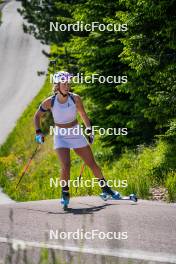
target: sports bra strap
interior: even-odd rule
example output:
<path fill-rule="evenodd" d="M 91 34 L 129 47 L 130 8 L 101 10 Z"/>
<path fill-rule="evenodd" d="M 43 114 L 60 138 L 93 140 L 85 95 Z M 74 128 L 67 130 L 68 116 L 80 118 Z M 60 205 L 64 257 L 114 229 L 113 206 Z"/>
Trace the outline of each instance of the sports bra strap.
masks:
<path fill-rule="evenodd" d="M 56 94 L 52 96 L 51 99 L 51 109 L 53 107 L 56 96 Z"/>
<path fill-rule="evenodd" d="M 69 92 L 69 95 L 75 105 L 75 99 L 72 93 Z"/>

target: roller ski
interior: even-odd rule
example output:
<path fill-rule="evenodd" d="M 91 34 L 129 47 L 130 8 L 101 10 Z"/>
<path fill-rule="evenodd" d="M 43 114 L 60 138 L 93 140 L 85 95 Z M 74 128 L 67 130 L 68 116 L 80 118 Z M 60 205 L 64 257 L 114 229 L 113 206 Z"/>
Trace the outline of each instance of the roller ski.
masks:
<path fill-rule="evenodd" d="M 128 196 L 121 196 L 119 192 L 115 192 L 114 190 L 114 194 L 110 194 L 106 192 L 102 192 L 104 193 L 100 194 L 100 198 L 104 200 L 104 201 L 113 200 L 121 200 L 132 201 L 136 203 L 137 201 L 138 200 L 136 195 L 135 194 L 131 194 Z"/>
<path fill-rule="evenodd" d="M 61 204 L 64 210 L 67 210 L 68 208 L 70 197 L 68 190 L 67 192 L 63 191 L 62 194 L 61 200 Z"/>

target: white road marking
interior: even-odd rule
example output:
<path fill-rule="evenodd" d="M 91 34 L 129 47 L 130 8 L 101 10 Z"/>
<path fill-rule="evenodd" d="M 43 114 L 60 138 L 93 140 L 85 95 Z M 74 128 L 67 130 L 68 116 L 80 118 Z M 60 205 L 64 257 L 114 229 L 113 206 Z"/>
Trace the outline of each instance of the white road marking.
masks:
<path fill-rule="evenodd" d="M 157 252 L 152 252 L 136 250 L 132 250 L 120 249 L 116 250 L 104 248 L 97 249 L 88 247 L 82 247 L 84 248 L 74 246 L 58 245 L 54 244 L 50 244 L 42 242 L 32 241 L 27 241 L 16 239 L 11 239 L 4 237 L 0 237 L 0 243 L 9 243 L 13 245 L 14 249 L 18 249 L 19 248 L 23 249 L 27 247 L 45 248 L 52 249 L 67 251 L 69 251 L 79 253 L 79 252 L 83 253 L 101 255 L 114 257 L 141 260 L 150 261 L 154 261 L 166 263 L 176 263 L 176 255 L 169 254 Z"/>

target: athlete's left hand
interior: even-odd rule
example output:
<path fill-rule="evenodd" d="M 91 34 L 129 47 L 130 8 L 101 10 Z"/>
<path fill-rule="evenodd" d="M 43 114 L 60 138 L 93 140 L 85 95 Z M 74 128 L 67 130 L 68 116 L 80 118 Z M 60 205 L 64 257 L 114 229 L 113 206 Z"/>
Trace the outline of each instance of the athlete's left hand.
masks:
<path fill-rule="evenodd" d="M 88 135 L 88 140 L 90 144 L 93 144 L 94 140 L 94 135 L 92 133 L 89 137 Z"/>
<path fill-rule="evenodd" d="M 86 130 L 86 135 L 88 136 L 88 140 L 90 144 L 93 144 L 94 140 L 94 135 L 92 131 L 92 127 L 87 127 Z"/>

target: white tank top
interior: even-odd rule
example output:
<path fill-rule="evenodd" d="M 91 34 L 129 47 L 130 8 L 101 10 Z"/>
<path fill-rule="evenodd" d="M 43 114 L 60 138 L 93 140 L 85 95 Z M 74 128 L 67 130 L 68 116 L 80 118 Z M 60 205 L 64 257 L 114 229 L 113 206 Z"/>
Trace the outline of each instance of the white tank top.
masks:
<path fill-rule="evenodd" d="M 51 109 L 52 115 L 53 115 L 54 123 L 63 124 L 69 123 L 75 120 L 76 118 L 77 112 L 76 105 L 72 99 L 70 95 L 69 94 L 67 101 L 64 103 L 60 103 L 57 98 L 57 95 L 55 98 L 53 106 Z"/>

